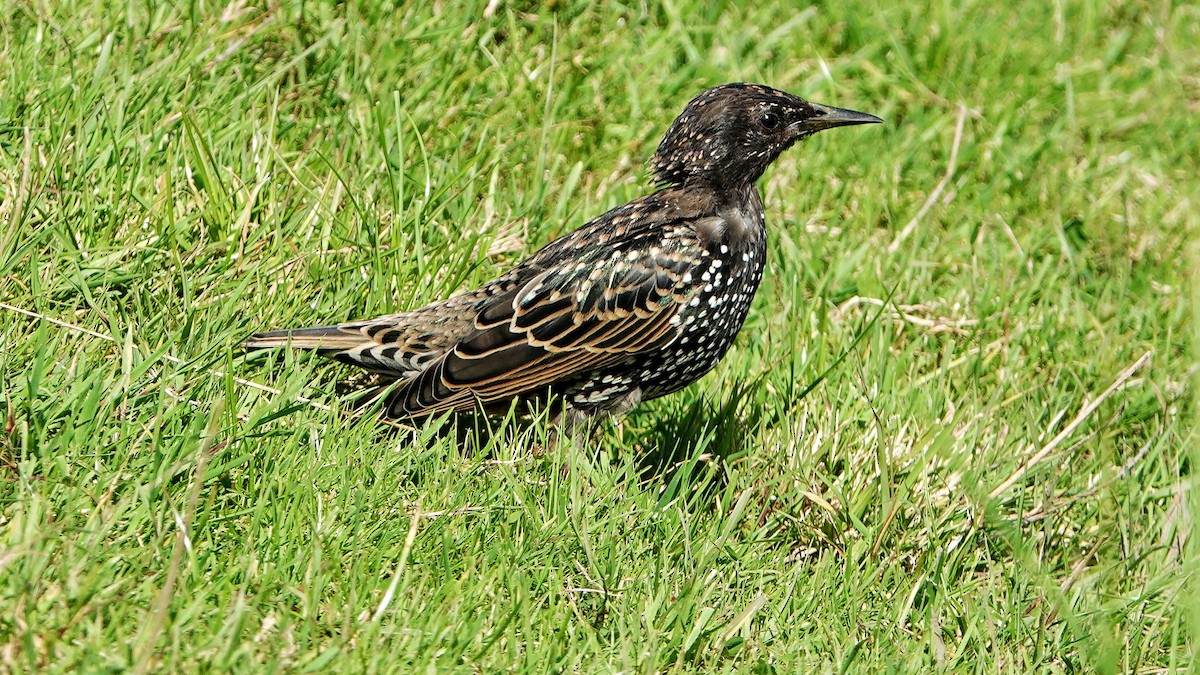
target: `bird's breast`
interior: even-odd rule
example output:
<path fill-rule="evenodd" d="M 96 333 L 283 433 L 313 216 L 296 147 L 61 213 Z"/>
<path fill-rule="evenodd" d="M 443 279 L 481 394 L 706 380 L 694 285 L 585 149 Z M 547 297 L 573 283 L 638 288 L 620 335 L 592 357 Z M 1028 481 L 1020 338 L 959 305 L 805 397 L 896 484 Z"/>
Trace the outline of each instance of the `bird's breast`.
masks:
<path fill-rule="evenodd" d="M 690 299 L 680 312 L 679 321 L 683 328 L 678 344 L 684 348 L 699 349 L 715 360 L 726 350 L 741 327 L 762 278 L 766 244 L 762 237 L 747 237 L 730 243 L 716 243 L 709 247 L 690 276 L 693 289 Z"/>

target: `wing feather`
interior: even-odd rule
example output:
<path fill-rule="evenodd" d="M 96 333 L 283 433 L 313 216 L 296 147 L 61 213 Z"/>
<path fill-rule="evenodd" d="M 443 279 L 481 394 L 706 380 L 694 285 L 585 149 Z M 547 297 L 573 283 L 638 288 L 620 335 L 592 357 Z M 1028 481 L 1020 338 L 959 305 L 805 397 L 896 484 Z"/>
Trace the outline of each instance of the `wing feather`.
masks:
<path fill-rule="evenodd" d="M 703 248 L 696 238 L 678 234 L 665 245 L 661 233 L 650 240 L 629 242 L 625 250 L 604 249 L 602 259 L 584 259 L 529 275 L 523 285 L 511 293 L 499 294 L 479 308 L 471 330 L 440 358 L 392 394 L 388 405 L 395 415 L 425 415 L 494 403 L 551 388 L 571 377 L 614 365 L 644 351 L 661 348 L 678 337 L 680 322 L 675 318 L 695 291 L 687 274 L 699 264 Z"/>

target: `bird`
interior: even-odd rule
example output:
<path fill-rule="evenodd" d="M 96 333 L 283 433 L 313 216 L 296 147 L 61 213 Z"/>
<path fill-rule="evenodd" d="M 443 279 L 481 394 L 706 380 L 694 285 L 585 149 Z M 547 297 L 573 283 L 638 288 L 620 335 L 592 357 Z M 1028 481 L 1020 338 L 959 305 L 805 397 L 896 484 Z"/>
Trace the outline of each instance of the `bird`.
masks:
<path fill-rule="evenodd" d="M 381 415 L 417 421 L 450 412 L 503 412 L 516 403 L 531 405 L 557 401 L 556 419 L 569 429 L 602 417 L 623 414 L 641 402 L 675 393 L 710 372 L 728 351 L 744 323 L 764 272 L 766 248 L 765 211 L 756 183 L 782 152 L 820 130 L 883 122 L 874 115 L 815 103 L 762 84 L 730 83 L 709 88 L 692 99 L 667 130 L 648 165 L 656 181 L 654 191 L 612 209 L 550 243 L 490 282 L 423 307 L 368 320 L 255 333 L 242 344 L 249 351 L 282 347 L 309 351 L 383 375 L 390 381 Z"/>

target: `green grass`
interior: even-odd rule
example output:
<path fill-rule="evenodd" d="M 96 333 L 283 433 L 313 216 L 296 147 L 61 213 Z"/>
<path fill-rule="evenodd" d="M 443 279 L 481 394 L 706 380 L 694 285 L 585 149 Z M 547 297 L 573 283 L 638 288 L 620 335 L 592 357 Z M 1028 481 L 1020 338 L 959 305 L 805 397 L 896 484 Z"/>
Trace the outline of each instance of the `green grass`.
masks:
<path fill-rule="evenodd" d="M 785 0 L 714 9 L 690 0 L 657 3 L 439 3 L 151 2 L 16 0 L 0 7 L 0 303 L 0 671 L 618 671 L 1144 673 L 1188 670 L 1200 601 L 1186 583 L 1200 568 L 1193 538 L 1193 338 L 1187 271 L 1200 257 L 1187 241 L 1200 223 L 1200 11 L 1185 2 L 944 3 L 882 10 L 857 0 L 799 8 Z M 344 408 L 347 368 L 306 357 L 246 360 L 236 346 L 252 330 L 356 319 L 416 306 L 487 279 L 554 237 L 647 190 L 646 160 L 674 115 L 706 85 L 758 80 L 811 99 L 879 114 L 888 124 L 827 132 L 787 153 L 763 181 L 770 233 L 768 273 L 738 344 L 714 373 L 683 393 L 644 405 L 589 446 L 541 452 L 546 424 L 496 420 L 490 434 L 408 434 L 306 402 Z"/>

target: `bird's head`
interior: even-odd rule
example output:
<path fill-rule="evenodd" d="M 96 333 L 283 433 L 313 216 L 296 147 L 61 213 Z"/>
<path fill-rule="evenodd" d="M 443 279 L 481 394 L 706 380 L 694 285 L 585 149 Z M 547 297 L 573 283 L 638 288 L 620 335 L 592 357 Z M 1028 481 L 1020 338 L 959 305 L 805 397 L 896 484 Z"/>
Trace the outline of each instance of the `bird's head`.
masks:
<path fill-rule="evenodd" d="M 878 118 L 868 114 L 817 104 L 762 85 L 738 83 L 722 85 L 706 90 L 692 100 L 667 131 L 651 162 L 651 168 L 661 182 L 670 185 L 699 185 L 722 190 L 748 187 L 757 181 L 769 165 L 785 150 L 798 141 L 818 131 L 839 126 L 883 122 Z"/>

